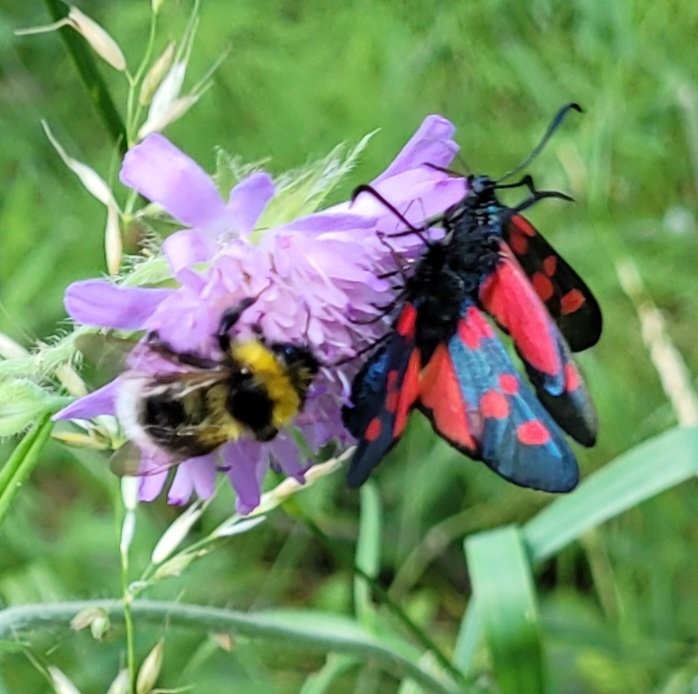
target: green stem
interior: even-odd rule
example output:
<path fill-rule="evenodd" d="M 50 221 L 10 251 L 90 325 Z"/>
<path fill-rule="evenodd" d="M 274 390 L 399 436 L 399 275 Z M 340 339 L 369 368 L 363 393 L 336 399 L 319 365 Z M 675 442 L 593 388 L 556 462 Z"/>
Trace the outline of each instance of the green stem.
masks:
<path fill-rule="evenodd" d="M 132 146 L 135 142 L 136 134 L 141 111 L 141 105 L 136 103 L 137 92 L 146 70 L 150 62 L 154 47 L 157 30 L 157 15 L 152 11 L 150 23 L 148 40 L 145 52 L 140 64 L 134 76 L 129 78 L 129 90 L 127 104 L 127 129 L 128 147 Z"/>
<path fill-rule="evenodd" d="M 463 674 L 448 658 L 424 630 L 419 627 L 400 606 L 391 597 L 387 591 L 379 585 L 375 578 L 356 565 L 351 557 L 339 547 L 309 518 L 303 516 L 303 520 L 311 531 L 327 548 L 331 553 L 336 554 L 344 564 L 367 582 L 380 600 L 403 624 L 408 631 L 412 634 L 421 646 L 432 653 L 435 659 L 446 672 L 464 688 L 467 684 L 466 679 Z"/>
<path fill-rule="evenodd" d="M 92 54 L 83 37 L 68 27 L 62 27 L 59 32 L 76 67 L 87 89 L 89 96 L 105 125 L 114 144 L 123 155 L 127 149 L 127 137 L 125 126 L 106 85 L 98 70 Z M 59 0 L 44 0 L 51 16 L 54 21 L 58 21 L 66 17 L 70 7 Z"/>
<path fill-rule="evenodd" d="M 27 480 L 39 461 L 41 452 L 49 439 L 53 427 L 49 412 L 41 418 L 35 427 L 24 437 L 0 471 L 0 524 L 2 522 L 22 486 Z"/>
<path fill-rule="evenodd" d="M 426 691 L 447 694 L 463 691 L 460 685 L 448 684 L 420 667 L 415 660 L 395 650 L 391 646 L 368 635 L 346 634 L 342 630 L 315 632 L 302 628 L 302 619 L 299 626 L 290 626 L 288 620 L 281 622 L 272 615 L 245 613 L 233 610 L 170 602 L 142 600 L 131 603 L 132 615 L 145 622 L 159 624 L 166 620 L 172 626 L 197 629 L 203 632 L 230 631 L 247 637 L 280 640 L 292 646 L 301 646 L 371 658 L 402 677 L 408 677 L 423 686 Z M 125 612 L 123 602 L 104 600 L 86 600 L 82 601 L 21 605 L 0 611 L 0 639 L 16 638 L 20 633 L 40 628 L 55 627 L 65 628 L 76 614 L 87 609 L 105 609 L 113 621 L 125 621 Z"/>
<path fill-rule="evenodd" d="M 122 615 L 124 623 L 126 639 L 126 649 L 127 667 L 129 678 L 129 692 L 135 692 L 136 676 L 135 633 L 132 608 L 134 596 L 130 590 L 128 544 L 124 543 L 123 535 L 126 520 L 130 515 L 135 523 L 134 511 L 126 508 L 122 522 L 119 550 L 121 569 L 122 596 L 121 601 Z"/>

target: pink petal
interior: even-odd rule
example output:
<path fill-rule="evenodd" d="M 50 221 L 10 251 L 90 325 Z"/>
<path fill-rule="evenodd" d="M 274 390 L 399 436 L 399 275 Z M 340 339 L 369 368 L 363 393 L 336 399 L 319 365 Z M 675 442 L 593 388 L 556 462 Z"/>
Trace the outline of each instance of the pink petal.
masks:
<path fill-rule="evenodd" d="M 375 218 L 361 214 L 354 214 L 344 211 L 348 203 L 343 203 L 327 211 L 313 214 L 296 220 L 286 225 L 285 229 L 289 230 L 311 232 L 318 232 L 341 231 L 372 228 L 375 224 Z M 381 207 L 380 215 L 385 213 L 385 208 Z"/>
<path fill-rule="evenodd" d="M 269 448 L 274 460 L 276 461 L 283 472 L 297 480 L 301 484 L 305 484 L 305 477 L 304 473 L 308 466 L 303 466 L 301 462 L 301 455 L 297 444 L 291 435 L 282 430 L 277 436 L 269 445 Z"/>
<path fill-rule="evenodd" d="M 118 378 L 87 395 L 75 401 L 52 416 L 52 420 L 79 419 L 90 419 L 99 415 L 114 415 L 116 410 L 115 406 L 117 394 L 120 387 L 120 379 Z"/>
<path fill-rule="evenodd" d="M 389 167 L 377 178 L 373 181 L 373 185 L 390 177 L 415 167 L 428 163 L 438 166 L 447 167 L 459 149 L 458 145 L 451 139 L 455 131 L 455 126 L 443 117 L 436 115 L 428 115 L 423 122 Z"/>
<path fill-rule="evenodd" d="M 127 287 L 118 286 L 103 280 L 87 280 L 72 283 L 65 292 L 64 305 L 69 315 L 77 322 L 94 326 L 137 330 L 142 328 L 144 322 L 154 311 L 161 301 L 172 294 L 174 290 Z"/>
<path fill-rule="evenodd" d="M 126 153 L 120 174 L 120 180 L 127 186 L 136 190 L 148 199 L 159 204 L 173 217 L 190 226 L 204 226 L 226 215 L 225 206 L 212 180 L 198 164 L 175 146 L 166 137 L 154 132 Z"/>
<path fill-rule="evenodd" d="M 186 504 L 190 499 L 193 489 L 193 478 L 190 470 L 186 462 L 178 466 L 174 479 L 168 493 L 168 504 L 179 506 Z"/>
<path fill-rule="evenodd" d="M 246 514 L 250 512 L 259 505 L 261 484 L 260 479 L 260 471 L 262 477 L 266 469 L 266 465 L 260 463 L 261 447 L 257 443 L 241 440 L 235 444 L 223 447 L 222 452 L 225 465 L 228 469 L 228 475 L 238 497 L 236 504 L 239 513 Z"/>
<path fill-rule="evenodd" d="M 200 262 L 210 260 L 217 248 L 208 235 L 198 229 L 187 229 L 176 232 L 168 237 L 163 244 L 163 250 L 175 275 L 182 270 Z"/>
<path fill-rule="evenodd" d="M 143 501 L 149 502 L 155 499 L 160 493 L 166 481 L 168 473 L 166 470 L 162 472 L 141 476 L 140 481 L 139 498 Z"/>
<path fill-rule="evenodd" d="M 191 475 L 195 491 L 198 497 L 205 499 L 209 498 L 214 494 L 217 465 L 216 460 L 216 454 L 212 453 L 210 454 L 190 459 L 185 464 Z"/>
<path fill-rule="evenodd" d="M 246 235 L 253 229 L 262 212 L 275 193 L 275 189 L 272 178 L 266 172 L 256 172 L 242 181 L 232 190 L 226 207 L 230 218 L 234 220 L 235 229 L 239 234 Z"/>

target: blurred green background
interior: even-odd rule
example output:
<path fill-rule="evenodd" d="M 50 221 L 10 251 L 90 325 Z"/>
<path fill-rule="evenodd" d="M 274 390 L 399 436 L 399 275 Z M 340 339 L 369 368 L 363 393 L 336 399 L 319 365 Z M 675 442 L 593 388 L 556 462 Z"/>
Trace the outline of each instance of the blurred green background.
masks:
<path fill-rule="evenodd" d="M 698 240 L 696 223 L 698 183 L 698 5 L 687 0 L 469 2 L 236 0 L 203 3 L 187 84 L 192 85 L 225 50 L 230 50 L 206 96 L 166 134 L 211 171 L 217 145 L 250 161 L 271 157 L 268 168 L 277 174 L 325 154 L 340 141 L 353 143 L 370 130 L 381 128 L 339 196 L 380 172 L 428 113 L 442 113 L 457 125 L 462 158 L 473 171 L 499 175 L 514 166 L 532 147 L 559 106 L 572 99 L 584 105 L 585 115 L 573 115 L 530 169 L 539 185 L 571 192 L 577 204 L 543 203 L 529 215 L 596 293 L 606 316 L 602 343 L 579 358 L 599 411 L 601 434 L 596 448 L 578 453 L 584 475 L 677 420 L 642 338 L 635 307 L 620 288 L 615 266 L 620 259 L 636 262 L 649 295 L 665 314 L 668 334 L 694 374 L 698 366 Z M 2 1 L 0 18 L 0 330 L 26 345 L 56 333 L 65 317 L 60 298 L 67 282 L 103 273 L 104 211 L 64 166 L 43 135 L 39 120 L 46 119 L 69 153 L 113 179 L 119 160 L 58 35 L 15 38 L 13 29 L 49 22 L 44 4 Z M 692 481 L 637 508 L 593 532 L 542 567 L 536 576 L 553 685 L 560 692 L 682 692 L 698 685 L 698 563 L 693 544 L 698 538 L 696 486 Z M 550 500 L 545 495 L 509 486 L 481 466 L 454 454 L 417 423 L 375 477 L 384 505 L 381 585 L 448 651 L 470 592 L 461 541 L 468 533 L 526 519 Z M 117 486 L 101 459 L 52 446 L 0 530 L 0 602 L 7 604 L 119 595 L 117 535 L 112 502 Z M 289 512 L 278 511 L 255 533 L 241 537 L 153 595 L 242 609 L 294 605 L 346 612 L 350 603 L 351 573 L 333 549 L 318 544 L 302 519 L 309 516 L 344 551 L 352 551 L 357 533 L 357 498 L 338 475 L 297 496 Z M 257 642 L 237 641 L 231 653 L 216 647 L 209 636 L 173 631 L 138 628 L 139 656 L 167 631 L 163 686 L 195 685 L 195 691 L 294 692 L 323 659 Z M 36 653 L 67 671 L 83 692 L 103 691 L 115 672 L 124 635 L 118 628 L 99 644 L 83 633 L 42 634 L 32 645 Z M 150 4 L 144 0 L 92 1 L 79 6 L 111 32 L 135 67 L 146 40 Z M 43 692 L 49 686 L 23 654 L 0 652 L 0 692 Z M 177 512 L 158 501 L 141 512 L 136 557 L 139 562 Z M 191 3 L 165 0 L 158 48 L 180 37 Z M 395 691 L 395 681 L 369 667 L 360 677 L 341 680 L 338 691 Z M 201 533 L 229 513 L 232 498 L 224 496 L 203 519 Z M 100 68 L 121 107 L 126 94 L 121 77 L 100 62 Z"/>

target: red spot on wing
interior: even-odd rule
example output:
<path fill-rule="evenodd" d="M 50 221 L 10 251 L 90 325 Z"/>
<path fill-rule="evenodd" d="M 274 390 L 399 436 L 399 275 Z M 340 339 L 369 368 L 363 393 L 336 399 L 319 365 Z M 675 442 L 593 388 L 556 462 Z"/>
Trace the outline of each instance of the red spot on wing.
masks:
<path fill-rule="evenodd" d="M 398 372 L 394 368 L 388 372 L 386 382 L 387 394 L 385 404 L 385 408 L 389 413 L 394 414 L 396 411 L 398 403 L 399 393 L 397 386 Z"/>
<path fill-rule="evenodd" d="M 546 443 L 551 440 L 551 434 L 547 427 L 539 420 L 532 420 L 523 423 L 518 426 L 516 430 L 517 439 L 524 445 L 541 445 Z"/>
<path fill-rule="evenodd" d="M 528 249 L 528 242 L 525 236 L 515 227 L 510 232 L 508 240 L 508 244 L 516 254 L 520 256 L 525 254 Z"/>
<path fill-rule="evenodd" d="M 584 304 L 586 300 L 582 292 L 578 289 L 572 289 L 563 296 L 560 301 L 561 313 L 563 315 L 567 315 L 576 312 Z"/>
<path fill-rule="evenodd" d="M 481 413 L 485 418 L 504 419 L 509 416 L 510 410 L 510 406 L 506 396 L 495 390 L 489 390 L 484 393 L 480 399 L 480 409 Z"/>
<path fill-rule="evenodd" d="M 535 272 L 531 278 L 531 282 L 533 285 L 536 292 L 543 301 L 546 302 L 554 295 L 554 287 L 548 276 L 540 272 Z"/>
<path fill-rule="evenodd" d="M 470 307 L 463 318 L 459 321 L 458 328 L 458 334 L 461 339 L 468 348 L 475 350 L 479 348 L 482 340 L 494 337 L 494 333 L 492 328 L 475 307 Z"/>
<path fill-rule="evenodd" d="M 572 362 L 566 363 L 564 368 L 565 386 L 565 390 L 568 392 L 572 392 L 578 389 L 581 385 L 581 378 L 578 370 Z"/>
<path fill-rule="evenodd" d="M 375 416 L 369 423 L 364 434 L 364 439 L 369 442 L 376 440 L 380 435 L 382 428 L 380 420 Z"/>
<path fill-rule="evenodd" d="M 405 303 L 396 323 L 395 328 L 397 333 L 404 337 L 410 337 L 414 335 L 415 331 L 417 312 L 415 307 L 409 303 Z"/>
<path fill-rule="evenodd" d="M 542 263 L 543 272 L 549 277 L 551 277 L 555 274 L 557 267 L 557 256 L 553 255 L 550 255 L 544 259 Z"/>
<path fill-rule="evenodd" d="M 430 411 L 434 427 L 444 438 L 469 451 L 477 451 L 477 444 L 469 428 L 467 405 L 463 398 L 458 378 L 445 345 L 441 344 L 436 349 L 432 357 L 424 371 L 421 383 L 420 400 L 425 408 Z"/>
<path fill-rule="evenodd" d="M 506 394 L 513 394 L 517 393 L 519 389 L 519 384 L 518 379 L 514 374 L 500 374 L 499 380 L 500 386 Z"/>
<path fill-rule="evenodd" d="M 513 227 L 515 229 L 525 235 L 531 237 L 535 236 L 537 233 L 536 229 L 533 226 L 528 220 L 519 214 L 516 214 L 511 218 L 510 223 Z"/>
<path fill-rule="evenodd" d="M 395 391 L 397 394 L 397 398 L 395 414 L 395 421 L 393 427 L 393 436 L 396 438 L 402 434 L 406 426 L 409 414 L 412 407 L 419 396 L 420 384 L 421 358 L 417 349 L 413 349 L 407 365 L 400 389 Z"/>

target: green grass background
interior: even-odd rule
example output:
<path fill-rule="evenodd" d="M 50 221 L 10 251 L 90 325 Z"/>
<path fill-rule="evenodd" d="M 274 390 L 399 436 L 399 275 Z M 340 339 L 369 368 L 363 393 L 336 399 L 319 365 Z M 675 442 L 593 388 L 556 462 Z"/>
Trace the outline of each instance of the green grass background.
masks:
<path fill-rule="evenodd" d="M 698 184 L 697 6 L 688 0 L 640 1 L 553 0 L 448 2 L 213 0 L 204 2 L 189 73 L 189 85 L 227 48 L 231 49 L 208 92 L 190 114 L 167 130 L 168 136 L 212 171 L 217 144 L 249 161 L 272 157 L 268 167 L 277 174 L 325 154 L 340 141 L 355 142 L 368 131 L 381 128 L 341 193 L 379 173 L 427 113 L 441 113 L 457 124 L 463 160 L 475 171 L 501 175 L 526 155 L 560 104 L 573 99 L 585 106 L 585 116 L 573 116 L 531 168 L 538 185 L 568 191 L 577 199 L 575 206 L 549 201 L 529 215 L 596 292 L 605 313 L 602 343 L 579 359 L 600 413 L 599 445 L 578 455 L 585 475 L 637 443 L 673 425 L 676 420 L 642 340 L 635 309 L 620 289 L 613 262 L 630 257 L 638 266 L 650 295 L 665 314 L 669 334 L 694 374 L 698 365 L 698 240 L 695 215 Z M 0 329 L 26 345 L 55 333 L 65 316 L 60 299 L 67 282 L 103 272 L 103 209 L 79 186 L 47 142 L 39 123 L 45 117 L 69 152 L 113 178 L 119 162 L 58 35 L 14 38 L 13 29 L 49 21 L 44 4 L 0 2 Z M 698 678 L 698 562 L 694 549 L 698 536 L 696 482 L 689 482 L 607 523 L 545 564 L 536 574 L 553 688 L 563 692 L 683 692 Z M 547 496 L 508 485 L 477 464 L 460 458 L 417 424 L 375 476 L 384 506 L 381 582 L 446 651 L 450 648 L 470 591 L 461 541 L 469 533 L 527 519 L 549 501 Z M 112 501 L 117 486 L 100 459 L 52 446 L 0 530 L 0 601 L 6 604 L 118 595 L 117 531 Z M 357 535 L 358 499 L 337 476 L 296 497 L 297 513 L 276 512 L 265 525 L 202 561 L 181 578 L 157 589 L 153 595 L 245 609 L 272 606 L 305 606 L 344 612 L 350 607 L 351 573 L 332 550 L 318 544 L 301 518 L 310 517 L 344 550 L 352 550 Z M 209 637 L 169 629 L 138 628 L 141 657 L 163 632 L 168 640 L 162 686 L 196 685 L 196 691 L 297 691 L 323 658 L 241 639 L 230 654 L 215 647 Z M 33 651 L 64 669 L 85 692 L 104 691 L 118 662 L 123 633 L 117 628 L 99 645 L 84 633 L 38 634 Z M 130 0 L 107 3 L 94 1 L 80 5 L 115 36 L 135 67 L 147 36 L 149 2 Z M 0 653 L 0 692 L 46 692 L 46 683 L 22 653 Z M 137 565 L 177 512 L 158 501 L 141 512 L 136 551 Z M 338 681 L 335 691 L 395 691 L 395 681 L 371 667 Z M 163 11 L 160 47 L 180 35 L 191 5 L 167 0 Z M 231 509 L 229 495 L 216 503 L 197 531 L 204 532 Z M 99 65 L 120 105 L 126 93 L 116 73 Z"/>

